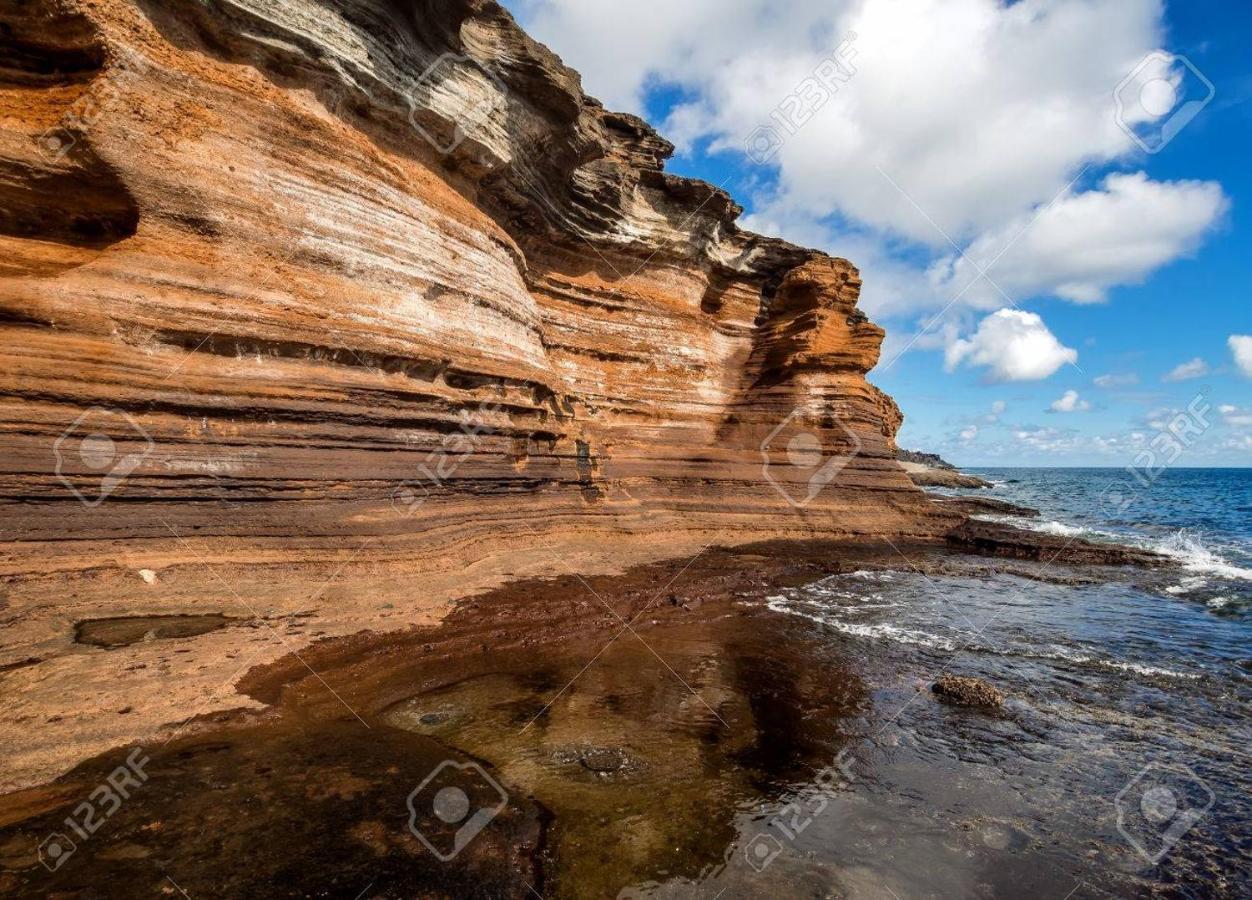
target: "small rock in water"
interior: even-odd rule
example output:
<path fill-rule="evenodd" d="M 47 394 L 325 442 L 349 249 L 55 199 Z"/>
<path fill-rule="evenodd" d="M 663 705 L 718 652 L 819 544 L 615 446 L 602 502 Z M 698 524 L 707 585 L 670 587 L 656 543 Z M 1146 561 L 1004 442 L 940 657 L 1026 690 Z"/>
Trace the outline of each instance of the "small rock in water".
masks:
<path fill-rule="evenodd" d="M 613 746 L 563 747 L 553 754 L 553 761 L 565 766 L 575 766 L 603 778 L 611 775 L 624 773 L 635 768 L 635 761 L 625 749 Z"/>
<path fill-rule="evenodd" d="M 957 704 L 968 706 L 997 707 L 1002 705 L 1005 698 L 1002 692 L 987 682 L 977 678 L 953 676 L 948 675 L 942 677 L 931 686 L 933 692 Z"/>
<path fill-rule="evenodd" d="M 605 774 L 618 771 L 625 767 L 627 760 L 627 756 L 621 749 L 609 747 L 595 747 L 584 750 L 579 761 L 582 766 L 590 771 L 601 774 Z"/>

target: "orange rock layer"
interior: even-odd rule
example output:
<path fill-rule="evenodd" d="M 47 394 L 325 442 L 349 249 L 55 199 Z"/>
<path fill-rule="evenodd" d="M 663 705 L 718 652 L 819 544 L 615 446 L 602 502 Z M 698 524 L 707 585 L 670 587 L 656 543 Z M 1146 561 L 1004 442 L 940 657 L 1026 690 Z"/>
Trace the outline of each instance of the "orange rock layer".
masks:
<path fill-rule="evenodd" d="M 938 535 L 957 517 L 933 509 L 893 459 L 898 408 L 866 380 L 884 334 L 855 308 L 861 280 L 851 263 L 739 230 L 739 208 L 720 189 L 663 172 L 671 147 L 638 118 L 609 112 L 582 93 L 578 77 L 488 0 L 159 0 L 12 0 L 0 3 L 0 559 L 0 666 L 23 663 L 1 675 L 0 739 L 10 747 L 0 785 L 27 783 L 112 744 L 143 739 L 196 713 L 246 704 L 231 687 L 242 670 L 322 637 L 436 617 L 449 601 L 520 575 L 607 568 L 767 538 Z M 72 645 L 73 623 L 92 616 L 224 612 L 253 624 L 185 640 L 182 655 L 157 642 L 111 651 Z"/>

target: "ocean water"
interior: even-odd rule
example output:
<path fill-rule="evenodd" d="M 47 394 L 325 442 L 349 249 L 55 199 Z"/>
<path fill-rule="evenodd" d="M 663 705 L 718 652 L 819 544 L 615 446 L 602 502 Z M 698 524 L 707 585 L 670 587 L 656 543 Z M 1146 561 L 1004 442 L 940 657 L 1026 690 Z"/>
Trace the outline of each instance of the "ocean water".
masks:
<path fill-rule="evenodd" d="M 1170 592 L 1207 602 L 1212 609 L 1233 615 L 1246 614 L 1252 593 L 1252 469 L 1168 469 L 1148 487 L 1119 469 L 988 469 L 970 470 L 996 485 L 991 491 L 969 492 L 1040 509 L 1039 520 L 1006 518 L 1013 524 L 1063 536 L 1076 536 L 1092 540 L 1110 540 L 1158 551 L 1179 561 L 1187 575 Z M 941 491 L 956 496 L 960 491 Z"/>
<path fill-rule="evenodd" d="M 1039 519 L 1007 518 L 1010 523 L 1052 534 L 1132 544 L 1167 554 L 1178 565 L 1164 571 L 1110 570 L 1089 581 L 1077 570 L 1038 564 L 1039 579 L 994 573 L 975 576 L 922 574 L 920 560 L 833 576 L 769 598 L 772 610 L 802 618 L 880 688 L 852 770 L 863 773 L 837 823 L 820 824 L 810 837 L 812 850 L 903 896 L 1003 895 L 1006 890 L 1026 896 L 1252 897 L 1252 470 L 1172 470 L 1126 504 L 1124 472 L 1104 469 L 974 469 L 996 486 L 991 491 L 942 491 L 989 496 L 1040 509 Z M 927 688 L 942 673 L 985 678 L 1010 698 L 1000 716 L 943 708 Z M 967 848 L 970 834 L 980 836 L 988 858 Z"/>

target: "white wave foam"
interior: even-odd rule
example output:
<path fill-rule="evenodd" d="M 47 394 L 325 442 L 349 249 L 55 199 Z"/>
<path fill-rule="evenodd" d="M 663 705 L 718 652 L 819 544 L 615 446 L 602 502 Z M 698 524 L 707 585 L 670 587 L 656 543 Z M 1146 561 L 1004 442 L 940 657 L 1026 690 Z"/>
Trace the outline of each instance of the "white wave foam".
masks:
<path fill-rule="evenodd" d="M 991 515 L 975 517 L 1013 525 L 1038 532 L 1061 537 L 1111 540 L 1164 555 L 1178 561 L 1186 571 L 1232 580 L 1252 581 L 1252 569 L 1241 567 L 1232 563 L 1203 545 L 1194 535 L 1183 529 L 1163 541 L 1144 536 L 1121 534 L 1096 528 L 1070 525 L 1056 520 L 1042 521 L 1012 516 Z M 1181 585 L 1166 590 L 1173 594 L 1188 593 L 1204 585 L 1184 579 Z"/>
<path fill-rule="evenodd" d="M 1147 547 L 1180 562 L 1185 570 L 1214 576 L 1229 580 L 1241 580 L 1252 581 L 1252 569 L 1236 566 L 1210 550 L 1184 528 L 1164 541 L 1148 543 Z"/>
<path fill-rule="evenodd" d="M 1166 592 L 1175 596 L 1188 594 L 1208 586 L 1208 578 L 1201 576 L 1184 577 L 1180 583 L 1166 588 Z"/>
<path fill-rule="evenodd" d="M 1096 530 L 1077 526 L 1071 526 L 1054 520 L 1039 522 L 1033 530 L 1043 533 L 1063 537 L 1076 537 L 1097 534 Z"/>
<path fill-rule="evenodd" d="M 1122 671 L 1128 671 L 1147 676 L 1160 676 L 1190 680 L 1197 680 L 1201 678 L 1200 674 L 1183 672 L 1131 662 L 1120 662 L 1111 660 L 1095 659 L 1094 664 Z"/>
<path fill-rule="evenodd" d="M 866 570 L 858 570 L 850 573 L 846 573 L 836 577 L 843 577 L 854 578 L 873 581 L 890 581 L 895 580 L 891 572 Z"/>
<path fill-rule="evenodd" d="M 1006 655 L 1020 655 L 1039 659 L 1074 663 L 1082 665 L 1091 665 L 1118 671 L 1127 671 L 1146 676 L 1160 676 L 1193 680 L 1200 679 L 1200 675 L 1140 663 L 1114 660 L 1082 653 L 1060 645 L 1052 644 L 1048 649 L 1030 648 L 1012 651 Z"/>
<path fill-rule="evenodd" d="M 1024 529 L 1059 537 L 1082 537 L 1112 539 L 1119 539 L 1123 537 L 1112 532 L 1083 526 L 1075 526 L 1054 520 L 1042 520 L 1017 516 L 992 514 L 975 516 L 973 518 L 1005 524 L 1009 524 Z"/>
<path fill-rule="evenodd" d="M 767 604 L 770 609 L 776 612 L 799 616 L 818 623 L 848 635 L 872 639 L 883 639 L 901 644 L 953 651 L 957 649 L 957 645 L 952 642 L 924 632 L 902 628 L 884 623 L 870 625 L 845 622 L 831 616 L 826 616 L 798 608 L 783 597 L 768 598 Z"/>
<path fill-rule="evenodd" d="M 848 635 L 874 640 L 885 640 L 902 645 L 919 646 L 951 652 L 958 649 L 958 645 L 950 640 L 925 632 L 884 623 L 864 624 L 843 621 L 835 616 L 819 612 L 817 603 L 794 600 L 781 594 L 767 598 L 767 605 L 772 611 L 801 617 Z M 1057 644 L 1052 644 L 1045 648 L 1032 646 L 1006 648 L 968 643 L 966 650 L 1007 657 L 1026 658 L 1091 666 L 1117 671 L 1129 672 L 1147 677 L 1161 677 L 1195 680 L 1203 677 L 1199 674 L 1134 662 L 1117 660 L 1085 654 Z"/>

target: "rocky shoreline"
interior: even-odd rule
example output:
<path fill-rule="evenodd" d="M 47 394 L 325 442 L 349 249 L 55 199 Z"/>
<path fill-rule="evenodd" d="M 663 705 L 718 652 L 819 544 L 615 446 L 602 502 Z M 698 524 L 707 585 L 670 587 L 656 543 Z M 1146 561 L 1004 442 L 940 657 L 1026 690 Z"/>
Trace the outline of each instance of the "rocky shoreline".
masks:
<path fill-rule="evenodd" d="M 991 483 L 978 477 L 947 468 L 932 466 L 921 463 L 907 461 L 899 463 L 916 486 L 924 487 L 974 488 L 979 489 L 992 487 Z"/>
<path fill-rule="evenodd" d="M 486 593 L 450 600 L 444 612 L 417 621 L 386 604 L 329 610 L 314 605 L 293 616 L 116 617 L 79 622 L 71 652 L 26 661 L 0 674 L 16 701 L 2 730 L 17 753 L 7 759 L 7 791 L 45 782 L 79 762 L 116 746 L 167 742 L 228 710 L 265 711 L 278 700 L 280 679 L 267 689 L 267 671 L 297 676 L 326 648 L 350 653 L 356 641 L 386 641 L 417 628 L 431 631 L 431 651 L 448 658 L 462 651 L 448 613 L 471 620 L 479 609 L 490 618 L 472 627 L 484 652 L 496 653 L 509 645 L 517 625 L 492 625 L 531 592 L 534 582 L 504 579 Z M 853 567 L 982 574 L 992 559 L 995 571 L 1062 584 L 1109 577 L 1110 567 L 1162 567 L 1171 563 L 1153 554 L 1109 544 L 1044 535 L 1001 524 L 967 519 L 947 535 L 945 543 L 918 539 L 776 542 L 731 549 L 692 548 L 689 552 L 698 562 L 710 552 L 743 568 L 726 574 L 730 582 L 715 581 L 696 592 L 667 591 L 648 611 L 673 606 L 680 615 L 714 599 L 726 601 L 745 586 L 809 581 Z M 638 602 L 645 592 L 634 584 L 654 576 L 648 565 L 668 572 L 682 560 L 622 567 L 570 560 L 541 567 L 546 572 L 570 572 L 557 578 L 557 584 L 608 579 L 625 603 Z M 614 626 L 615 618 L 596 599 L 594 590 L 576 606 L 587 621 L 527 608 L 525 645 Z M 68 714 L 56 679 L 39 678 L 50 665 L 90 666 L 97 692 L 95 706 Z M 217 690 L 197 697 L 175 681 L 140 707 L 133 702 L 134 687 L 149 675 L 168 678 L 174 667 L 211 673 Z M 122 731 L 100 729 L 100 722 L 124 722 Z M 54 743 L 45 739 L 49 728 L 63 737 Z"/>
<path fill-rule="evenodd" d="M 546 884 L 559 897 L 575 877 L 583 890 L 596 877 L 611 886 L 625 869 L 577 869 L 587 843 L 601 840 L 590 826 L 566 827 L 567 817 L 583 815 L 578 793 L 565 793 L 583 771 L 610 790 L 620 780 L 623 803 L 640 804 L 638 815 L 658 824 L 674 817 L 687 835 L 711 812 L 675 795 L 662 811 L 634 794 L 632 767 L 646 768 L 652 781 L 681 764 L 676 758 L 635 758 L 612 742 L 594 718 L 561 723 L 582 706 L 564 680 L 611 646 L 658 647 L 682 669 L 684 641 L 725 641 L 728 655 L 767 653 L 784 672 L 815 650 L 785 629 L 787 619 L 767 610 L 765 600 L 775 592 L 835 574 L 866 570 L 979 575 L 984 565 L 965 548 L 1013 557 L 995 562 L 999 571 L 1040 579 L 1078 577 L 1091 567 L 1141 562 L 1116 549 L 1042 541 L 1033 556 L 1022 550 L 1031 535 L 983 523 L 949 547 L 931 542 L 768 542 L 731 550 L 712 547 L 686 558 L 637 566 L 615 575 L 573 575 L 517 581 L 458 603 L 442 621 L 390 633 L 367 632 L 313 643 L 274 662 L 249 669 L 237 685 L 251 708 L 201 715 L 142 742 L 150 788 L 100 837 L 91 870 L 68 868 L 52 875 L 28 867 L 38 839 L 129 751 L 125 747 L 84 762 L 51 783 L 0 797 L 0 882 L 7 896 L 43 896 L 50 886 L 72 892 L 103 873 L 128 882 L 155 881 L 146 822 L 162 821 L 161 843 L 198 863 L 180 865 L 179 882 L 190 890 L 214 883 L 244 895 L 278 875 L 309 891 L 374 877 L 391 889 L 454 895 L 472 885 L 490 885 L 496 896 L 521 897 Z M 506 705 L 515 731 L 534 728 L 551 772 L 527 774 L 498 760 L 511 782 L 539 793 L 516 801 L 501 821 L 454 869 L 417 865 L 423 851 L 408 831 L 355 810 L 404 809 L 404 795 L 429 767 L 449 753 L 469 752 L 471 760 L 498 753 L 455 729 L 460 702 L 447 692 L 511 671 L 527 689 L 514 700 L 505 686 L 494 686 L 482 701 Z M 775 678 L 756 686 L 723 684 L 699 668 L 683 671 L 666 703 L 686 704 L 723 747 L 775 752 L 785 733 L 759 732 L 769 718 L 737 718 L 735 692 L 762 690 Z M 301 852 L 315 859 L 338 841 L 360 849 L 334 855 L 337 875 L 315 864 L 291 872 L 281 845 L 253 845 L 248 867 L 237 867 L 228 855 L 194 853 L 209 821 L 240 837 L 268 828 L 270 804 L 257 808 L 246 803 L 253 791 L 265 792 L 288 820 L 333 822 L 330 828 L 305 829 Z M 834 695 L 815 690 L 813 679 L 797 670 L 794 677 L 807 686 L 786 704 L 836 704 L 822 715 L 832 722 L 850 712 L 843 692 L 873 690 L 828 672 L 822 677 Z M 663 857 L 664 836 L 615 860 L 645 873 Z M 621 661 L 638 688 L 669 679 L 668 663 L 643 676 L 651 654 Z M 943 683 L 938 692 L 986 706 L 996 691 Z M 126 648 L 179 647 L 199 638 L 154 635 Z M 721 832 L 707 846 L 686 846 L 687 864 L 706 865 Z M 809 739 L 786 731 L 800 764 Z M 586 697 L 597 708 L 606 686 L 595 683 Z M 227 796 L 212 785 L 230 782 Z"/>

